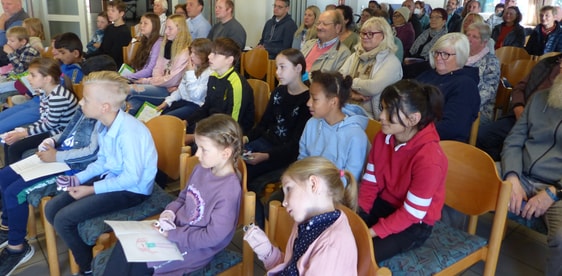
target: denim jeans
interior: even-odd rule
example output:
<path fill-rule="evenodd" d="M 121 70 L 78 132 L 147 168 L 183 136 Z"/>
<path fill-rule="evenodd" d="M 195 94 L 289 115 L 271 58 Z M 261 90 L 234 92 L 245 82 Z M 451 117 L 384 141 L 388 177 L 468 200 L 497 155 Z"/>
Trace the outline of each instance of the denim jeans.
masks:
<path fill-rule="evenodd" d="M 83 241 L 78 232 L 78 224 L 89 219 L 103 215 L 117 210 L 121 210 L 129 208 L 139 204 L 143 201 L 148 198 L 148 196 L 125 191 L 120 191 L 92 195 L 76 200 L 70 196 L 68 192 L 63 193 L 58 195 L 48 202 L 45 208 L 45 215 L 47 219 L 54 227 L 56 231 L 72 251 L 76 261 L 82 271 L 87 271 L 91 269 L 92 253 L 92 247 Z"/>
<path fill-rule="evenodd" d="M 0 133 L 4 133 L 12 130 L 17 127 L 33 123 L 39 120 L 40 116 L 39 109 L 39 103 L 40 99 L 37 95 L 30 100 L 22 104 L 14 106 L 1 112 L 0 113 Z"/>
<path fill-rule="evenodd" d="M 134 116 L 145 102 L 148 102 L 157 106 L 161 104 L 164 100 L 170 94 L 166 87 L 161 87 L 150 85 L 137 85 L 138 89 L 136 90 L 132 89 L 130 94 L 127 100 L 130 106 L 129 114 Z"/>
<path fill-rule="evenodd" d="M 23 190 L 51 176 L 46 176 L 36 179 L 27 182 L 9 166 L 7 166 L 0 170 L 0 189 L 2 193 L 2 225 L 5 225 L 9 227 L 8 240 L 9 245 L 19 245 L 23 243 L 27 232 L 28 206 L 27 202 L 18 203 L 17 195 Z"/>
<path fill-rule="evenodd" d="M 179 118 L 182 120 L 184 120 L 197 110 L 201 107 L 200 106 L 192 102 L 181 100 L 179 101 L 173 102 L 171 106 L 164 110 L 165 111 L 161 114 L 171 115 Z"/>

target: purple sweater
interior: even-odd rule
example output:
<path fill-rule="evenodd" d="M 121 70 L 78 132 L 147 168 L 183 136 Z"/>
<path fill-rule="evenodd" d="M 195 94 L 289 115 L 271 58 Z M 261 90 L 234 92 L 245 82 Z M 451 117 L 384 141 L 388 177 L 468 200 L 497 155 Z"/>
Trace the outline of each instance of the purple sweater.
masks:
<path fill-rule="evenodd" d="M 126 77 L 130 79 L 148 78 L 152 76 L 152 71 L 156 64 L 160 50 L 161 43 L 162 41 L 162 37 L 160 37 L 153 45 L 150 52 L 148 61 L 142 69 Z M 136 42 L 139 43 L 141 42 Z"/>
<path fill-rule="evenodd" d="M 189 179 L 186 188 L 181 191 L 177 199 L 169 204 L 165 209 L 173 211 L 176 215 L 175 223 L 177 228 L 168 232 L 168 239 L 175 242 L 180 250 L 184 255 L 184 261 L 173 261 L 165 264 L 161 262 L 148 262 L 149 267 L 156 266 L 154 275 L 180 275 L 194 271 L 204 266 L 211 261 L 213 257 L 230 243 L 236 229 L 241 199 L 241 189 L 240 180 L 235 174 L 219 177 L 212 174 L 211 170 L 197 165 Z"/>

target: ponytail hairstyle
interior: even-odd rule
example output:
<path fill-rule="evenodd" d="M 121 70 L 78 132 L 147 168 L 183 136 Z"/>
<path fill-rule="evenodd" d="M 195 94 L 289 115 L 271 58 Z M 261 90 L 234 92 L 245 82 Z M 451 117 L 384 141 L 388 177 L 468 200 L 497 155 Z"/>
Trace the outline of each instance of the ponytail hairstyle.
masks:
<path fill-rule="evenodd" d="M 319 70 L 311 73 L 311 78 L 313 82 L 321 85 L 326 96 L 329 99 L 337 97 L 340 103 L 338 103 L 340 110 L 348 100 L 350 96 L 353 79 L 349 76 L 343 77 L 341 73 L 337 72 L 322 72 Z"/>
<path fill-rule="evenodd" d="M 68 76 L 62 74 L 59 63 L 55 60 L 51 58 L 43 58 L 39 57 L 33 59 L 29 65 L 28 70 L 32 68 L 37 70 L 43 77 L 50 76 L 54 84 L 61 85 L 72 93 L 74 93 L 72 82 Z"/>
<path fill-rule="evenodd" d="M 295 180 L 296 183 L 303 183 L 308 180 L 310 176 L 314 175 L 323 179 L 327 185 L 329 196 L 332 198 L 334 205 L 342 204 L 355 211 L 357 208 L 357 183 L 353 175 L 348 171 L 339 169 L 330 161 L 324 157 L 316 156 L 312 156 L 297 161 L 291 164 L 283 174 L 282 178 L 286 177 Z"/>
<path fill-rule="evenodd" d="M 131 65 L 135 70 L 139 70 L 143 68 L 146 64 L 149 58 L 152 48 L 154 44 L 160 37 L 160 18 L 155 14 L 150 12 L 144 14 L 141 18 L 145 18 L 151 22 L 152 28 L 151 33 L 147 36 L 141 35 L 139 48 L 136 52 L 135 58 L 132 60 Z"/>
<path fill-rule="evenodd" d="M 239 156 L 242 154 L 242 131 L 239 125 L 232 117 L 225 114 L 214 114 L 198 122 L 195 129 L 195 135 L 203 136 L 213 140 L 216 144 L 225 148 L 231 148 L 232 150 L 231 160 L 235 170 L 238 166 L 234 166 L 238 161 Z"/>
<path fill-rule="evenodd" d="M 424 128 L 429 124 L 442 118 L 442 112 L 444 100 L 442 93 L 438 88 L 432 85 L 421 84 L 414 80 L 406 79 L 397 82 L 385 88 L 381 94 L 379 108 L 382 111 L 384 103 L 388 112 L 388 116 L 392 123 L 397 123 L 392 121 L 395 117 L 402 126 L 407 127 L 398 114 L 402 112 L 407 116 L 413 113 L 420 112 L 421 118 L 416 127 L 419 131 Z"/>
<path fill-rule="evenodd" d="M 208 57 L 212 50 L 213 45 L 212 41 L 206 38 L 198 38 L 193 41 L 189 47 L 190 52 L 199 57 L 202 63 L 198 67 L 195 71 L 196 77 L 200 77 L 203 72 L 209 67 L 209 61 Z"/>

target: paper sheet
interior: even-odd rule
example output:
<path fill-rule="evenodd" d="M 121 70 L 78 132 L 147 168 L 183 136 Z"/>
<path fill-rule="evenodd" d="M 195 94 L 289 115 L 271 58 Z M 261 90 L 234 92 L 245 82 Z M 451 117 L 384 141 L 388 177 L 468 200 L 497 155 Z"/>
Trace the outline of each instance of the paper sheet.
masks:
<path fill-rule="evenodd" d="M 44 162 L 40 160 L 38 156 L 36 154 L 19 161 L 9 166 L 26 181 L 29 181 L 40 177 L 59 173 L 64 172 L 70 170 L 70 167 L 66 163 L 62 162 Z"/>

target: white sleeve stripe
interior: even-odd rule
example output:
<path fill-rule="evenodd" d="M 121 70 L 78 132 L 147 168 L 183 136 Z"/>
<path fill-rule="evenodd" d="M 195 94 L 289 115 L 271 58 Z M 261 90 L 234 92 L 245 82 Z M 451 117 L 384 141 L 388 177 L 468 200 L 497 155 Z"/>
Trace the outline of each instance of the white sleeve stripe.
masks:
<path fill-rule="evenodd" d="M 375 168 L 373 164 L 372 163 L 368 163 L 366 167 L 366 170 L 369 171 L 373 172 Z"/>
<path fill-rule="evenodd" d="M 409 191 L 408 190 L 407 196 L 407 200 L 419 206 L 423 206 L 425 207 L 429 206 L 432 200 L 432 198 L 422 198 L 415 195 Z"/>
<path fill-rule="evenodd" d="M 425 211 L 421 211 L 414 208 L 406 203 L 404 203 L 404 208 L 405 206 L 406 211 L 418 219 L 420 219 L 420 220 L 424 218 L 427 212 Z"/>
<path fill-rule="evenodd" d="M 374 174 L 369 173 L 365 173 L 363 176 L 363 180 L 365 180 L 373 183 L 377 183 L 376 178 L 374 175 Z"/>

